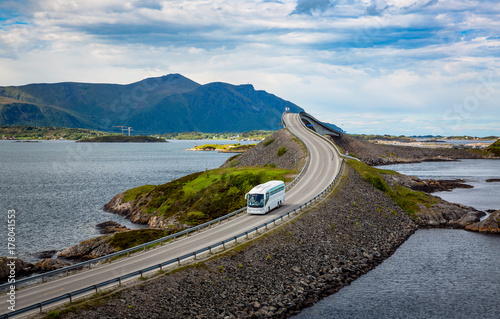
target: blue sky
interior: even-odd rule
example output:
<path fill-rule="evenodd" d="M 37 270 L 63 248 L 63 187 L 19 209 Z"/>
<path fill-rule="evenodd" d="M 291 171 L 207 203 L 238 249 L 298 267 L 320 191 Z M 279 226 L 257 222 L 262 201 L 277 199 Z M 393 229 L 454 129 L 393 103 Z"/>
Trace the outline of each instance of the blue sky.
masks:
<path fill-rule="evenodd" d="M 112 0 L 36 0 L 0 1 L 0 85 L 19 85 L 31 83 L 72 81 L 99 83 L 131 83 L 148 77 L 180 73 L 201 84 L 218 81 L 236 84 L 251 84 L 299 105 L 318 118 L 338 125 L 352 133 L 500 136 L 500 2 L 484 0 L 225 0 L 213 1 L 191 0 L 160 1 Z"/>

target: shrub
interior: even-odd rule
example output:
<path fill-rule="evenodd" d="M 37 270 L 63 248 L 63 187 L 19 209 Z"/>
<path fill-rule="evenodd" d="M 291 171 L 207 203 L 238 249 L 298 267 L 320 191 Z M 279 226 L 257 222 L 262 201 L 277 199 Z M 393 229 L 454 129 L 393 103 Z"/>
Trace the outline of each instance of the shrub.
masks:
<path fill-rule="evenodd" d="M 287 148 L 284 146 L 282 146 L 278 149 L 277 154 L 280 157 L 284 155 L 287 151 Z"/>
<path fill-rule="evenodd" d="M 269 145 L 270 144 L 276 140 L 273 138 L 271 138 L 263 142 L 263 146 L 265 147 Z"/>

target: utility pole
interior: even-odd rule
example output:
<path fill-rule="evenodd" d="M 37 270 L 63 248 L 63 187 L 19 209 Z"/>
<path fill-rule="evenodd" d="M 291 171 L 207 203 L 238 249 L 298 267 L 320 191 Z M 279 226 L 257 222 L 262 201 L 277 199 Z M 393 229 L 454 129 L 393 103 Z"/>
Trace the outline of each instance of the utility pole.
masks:
<path fill-rule="evenodd" d="M 128 127 L 128 136 L 132 136 L 130 135 L 131 129 L 133 127 Z"/>

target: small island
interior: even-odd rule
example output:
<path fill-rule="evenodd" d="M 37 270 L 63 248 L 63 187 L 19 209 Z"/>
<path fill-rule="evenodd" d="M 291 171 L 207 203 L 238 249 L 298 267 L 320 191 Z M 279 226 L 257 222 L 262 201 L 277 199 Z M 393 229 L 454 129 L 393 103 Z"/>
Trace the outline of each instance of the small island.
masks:
<path fill-rule="evenodd" d="M 188 149 L 188 151 L 217 151 L 223 153 L 243 153 L 258 144 L 246 144 L 242 145 L 239 143 L 236 144 L 208 144 L 197 146 L 193 147 L 195 148 Z"/>
<path fill-rule="evenodd" d="M 167 143 L 166 139 L 147 136 L 142 135 L 134 136 L 112 135 L 110 136 L 100 136 L 93 138 L 86 139 L 82 139 L 76 142 L 84 142 L 105 143 Z"/>

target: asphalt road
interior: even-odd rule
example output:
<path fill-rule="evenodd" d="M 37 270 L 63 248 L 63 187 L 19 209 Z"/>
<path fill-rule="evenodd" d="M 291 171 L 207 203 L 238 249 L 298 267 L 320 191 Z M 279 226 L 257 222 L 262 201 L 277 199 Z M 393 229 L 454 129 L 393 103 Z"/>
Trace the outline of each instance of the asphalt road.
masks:
<path fill-rule="evenodd" d="M 255 227 L 299 206 L 313 198 L 321 192 L 332 182 L 340 168 L 340 160 L 334 149 L 328 142 L 314 134 L 302 125 L 297 114 L 288 113 L 283 116 L 286 126 L 290 131 L 303 140 L 310 153 L 309 164 L 303 176 L 293 188 L 287 192 L 285 204 L 280 208 L 272 211 L 266 215 L 244 215 L 201 232 L 154 249 L 126 258 L 122 258 L 109 264 L 101 265 L 93 269 L 80 272 L 72 275 L 18 290 L 16 294 L 16 310 L 83 288 L 145 268 L 149 266 L 157 265 L 165 261 L 190 253 L 232 237 Z M 1 304 L 0 314 L 9 313 L 7 299 L 4 294 Z"/>

